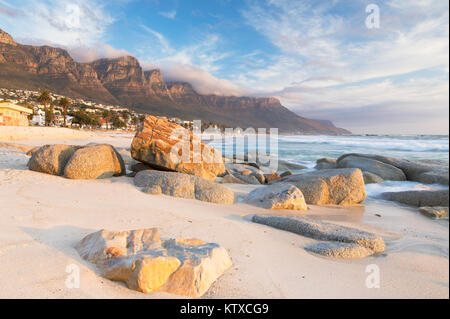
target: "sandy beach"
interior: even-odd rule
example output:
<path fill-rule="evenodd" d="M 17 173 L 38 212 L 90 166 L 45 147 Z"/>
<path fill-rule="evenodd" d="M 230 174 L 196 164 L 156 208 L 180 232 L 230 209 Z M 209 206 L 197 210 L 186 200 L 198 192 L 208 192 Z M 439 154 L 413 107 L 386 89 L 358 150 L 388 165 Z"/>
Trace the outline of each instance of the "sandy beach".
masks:
<path fill-rule="evenodd" d="M 27 170 L 26 150 L 32 147 L 53 143 L 83 145 L 91 143 L 107 143 L 119 148 L 128 148 L 134 135 L 111 132 L 88 132 L 65 129 L 0 127 L 0 283 L 0 298 L 181 298 L 175 295 L 164 293 L 144 294 L 128 289 L 124 284 L 108 280 L 100 276 L 94 265 L 82 259 L 74 248 L 75 244 L 88 234 L 101 229 L 128 230 L 158 227 L 163 238 L 201 238 L 206 241 L 217 243 L 226 248 L 233 262 L 232 268 L 216 281 L 203 298 L 449 298 L 449 237 L 448 220 L 433 220 L 422 215 L 414 209 L 388 202 L 368 199 L 361 205 L 353 207 L 319 206 L 310 205 L 307 212 L 278 211 L 274 214 L 295 214 L 371 231 L 382 236 L 386 243 L 386 251 L 381 255 L 355 260 L 339 260 L 321 257 L 307 252 L 302 248 L 316 240 L 251 222 L 249 216 L 253 214 L 267 214 L 271 211 L 241 203 L 218 205 L 195 200 L 145 194 L 133 184 L 133 179 L 125 176 L 93 181 L 70 180 Z M 65 284 L 67 276 L 66 267 L 72 264 L 79 265 L 81 272 L 80 288 L 70 290 Z M 369 274 L 366 270 L 368 265 L 376 265 L 380 271 L 380 288 L 367 288 L 366 281 Z M 259 186 L 232 184 L 225 184 L 240 196 Z"/>

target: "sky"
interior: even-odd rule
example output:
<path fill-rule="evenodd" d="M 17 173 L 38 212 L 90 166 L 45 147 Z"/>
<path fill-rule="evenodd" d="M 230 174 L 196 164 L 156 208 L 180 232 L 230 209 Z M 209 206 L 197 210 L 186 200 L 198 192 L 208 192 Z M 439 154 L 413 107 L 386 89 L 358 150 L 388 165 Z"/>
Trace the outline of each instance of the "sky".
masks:
<path fill-rule="evenodd" d="M 315 119 L 327 119 L 356 133 L 397 134 L 449 134 L 449 2 L 442 0 L 329 0 L 325 1 L 281 0 L 112 0 L 0 0 L 0 28 L 9 33 L 20 43 L 38 45 L 46 44 L 66 48 L 76 61 L 87 62 L 98 58 L 131 55 L 139 59 L 144 69 L 160 68 L 166 81 L 189 81 L 200 94 L 271 96 L 279 98 L 282 104 L 300 115 Z"/>

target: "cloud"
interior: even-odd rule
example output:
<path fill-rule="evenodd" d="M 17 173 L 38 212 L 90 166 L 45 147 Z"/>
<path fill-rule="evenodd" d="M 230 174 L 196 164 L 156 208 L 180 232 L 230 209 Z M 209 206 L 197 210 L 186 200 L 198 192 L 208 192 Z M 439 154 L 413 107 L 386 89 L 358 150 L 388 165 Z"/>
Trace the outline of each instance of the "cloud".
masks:
<path fill-rule="evenodd" d="M 20 23 L 12 16 L 2 19 L 2 26 L 6 28 L 17 40 L 27 41 L 29 39 L 38 39 L 44 43 L 53 43 L 69 47 L 91 46 L 97 43 L 101 42 L 107 27 L 115 21 L 104 9 L 102 2 L 95 0 L 91 1 L 83 0 L 45 0 L 41 1 L 35 0 L 23 0 L 18 7 L 12 5 L 8 8 L 9 12 L 15 12 L 20 11 L 21 14 Z"/>
<path fill-rule="evenodd" d="M 240 96 L 246 93 L 242 88 L 234 84 L 230 81 L 216 78 L 209 73 L 195 66 L 173 62 L 166 62 L 161 65 L 161 71 L 166 82 L 167 81 L 177 81 L 188 82 L 195 88 L 198 93 L 203 94 L 230 95 Z"/>
<path fill-rule="evenodd" d="M 448 108 L 448 86 L 449 32 L 448 3 L 436 0 L 406 1 L 393 0 L 380 3 L 381 29 L 367 29 L 364 22 L 366 1 L 354 1 L 350 7 L 345 1 L 316 1 L 312 2 L 283 0 L 252 1 L 247 9 L 242 13 L 248 24 L 269 40 L 280 51 L 268 59 L 266 64 L 255 68 L 250 67 L 232 80 L 236 83 L 256 88 L 259 95 L 275 95 L 287 106 L 305 116 L 336 120 L 337 124 L 355 131 L 392 130 L 404 130 L 406 126 L 399 126 L 399 117 L 392 114 L 403 114 L 404 118 L 410 120 L 411 130 L 436 131 L 436 123 L 440 122 L 439 128 L 443 133 L 448 126 L 448 117 L 443 116 Z M 380 111 L 375 118 L 373 114 L 378 106 Z"/>
<path fill-rule="evenodd" d="M 166 18 L 174 20 L 176 18 L 177 12 L 176 10 L 170 10 L 172 11 L 164 12 L 159 12 L 158 14 Z"/>

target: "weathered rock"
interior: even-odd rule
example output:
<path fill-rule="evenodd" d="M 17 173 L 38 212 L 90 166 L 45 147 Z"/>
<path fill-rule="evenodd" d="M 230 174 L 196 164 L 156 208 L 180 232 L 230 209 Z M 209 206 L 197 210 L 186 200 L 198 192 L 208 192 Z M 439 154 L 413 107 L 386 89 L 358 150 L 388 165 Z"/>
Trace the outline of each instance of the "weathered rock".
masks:
<path fill-rule="evenodd" d="M 232 262 L 225 248 L 213 243 L 206 243 L 198 239 L 179 239 L 161 240 L 158 229 L 153 228 L 140 230 L 115 232 L 104 230 L 88 235 L 77 244 L 76 248 L 82 258 L 97 265 L 104 277 L 112 280 L 125 282 L 129 288 L 146 293 L 158 291 L 181 295 L 189 297 L 201 297 L 209 288 L 232 264 Z"/>
<path fill-rule="evenodd" d="M 337 161 L 336 159 L 328 158 L 321 158 L 316 161 L 316 164 L 315 169 L 321 170 L 322 169 L 333 169 L 337 168 Z"/>
<path fill-rule="evenodd" d="M 368 249 L 357 244 L 351 243 L 327 242 L 319 242 L 306 246 L 304 250 L 327 257 L 342 259 L 355 259 L 364 258 L 374 254 L 372 250 Z"/>
<path fill-rule="evenodd" d="M 234 201 L 234 192 L 222 185 L 203 179 L 199 177 L 180 173 L 144 170 L 136 174 L 134 181 L 135 185 L 139 187 L 144 187 L 143 191 L 149 194 L 158 195 L 162 194 L 181 198 L 196 199 L 203 201 L 220 204 L 232 204 Z"/>
<path fill-rule="evenodd" d="M 321 170 L 300 174 L 293 175 L 283 178 L 280 182 L 293 184 L 300 189 L 304 196 L 307 204 L 322 205 L 330 204 L 345 205 L 352 205 L 362 202 L 366 197 L 365 185 L 361 170 L 357 169 L 348 169 L 337 169 Z"/>
<path fill-rule="evenodd" d="M 220 183 L 224 184 L 228 183 L 233 184 L 246 184 L 245 182 L 237 178 L 231 174 L 228 174 L 222 178 L 220 182 Z"/>
<path fill-rule="evenodd" d="M 438 207 L 423 207 L 419 208 L 419 212 L 429 217 L 436 218 L 434 219 L 447 218 L 448 220 L 449 216 L 449 207 L 442 207 L 436 206 Z"/>
<path fill-rule="evenodd" d="M 402 170 L 394 166 L 372 159 L 363 157 L 355 156 L 346 156 L 338 161 L 337 164 L 339 168 L 358 168 L 364 171 L 372 173 L 380 177 L 384 180 L 405 181 L 406 177 Z"/>
<path fill-rule="evenodd" d="M 292 163 L 284 160 L 278 159 L 278 171 L 295 170 L 300 170 L 307 169 L 307 167 L 303 165 Z"/>
<path fill-rule="evenodd" d="M 264 174 L 261 172 L 255 172 L 250 175 L 253 176 L 257 179 L 260 184 L 262 184 L 266 183 L 266 179 L 265 174 Z"/>
<path fill-rule="evenodd" d="M 144 170 L 153 170 L 155 169 L 146 164 L 142 163 L 136 163 L 130 166 L 130 170 L 136 173 L 137 173 Z"/>
<path fill-rule="evenodd" d="M 289 170 L 286 171 L 280 174 L 280 178 L 283 178 L 294 174 Z"/>
<path fill-rule="evenodd" d="M 246 184 L 260 185 L 261 184 L 258 179 L 254 176 L 253 175 L 245 176 L 247 175 L 234 174 L 235 177 L 242 181 Z"/>
<path fill-rule="evenodd" d="M 94 179 L 109 178 L 109 177 L 125 175 L 126 172 L 125 165 L 121 156 L 111 145 L 103 144 L 88 146 L 78 149 L 71 157 L 64 169 L 64 177 L 71 179 L 88 179 L 86 180 Z"/>
<path fill-rule="evenodd" d="M 244 197 L 243 202 L 268 209 L 277 209 L 300 210 L 307 210 L 307 206 L 303 195 L 299 189 L 292 184 L 277 183 L 254 190 Z"/>
<path fill-rule="evenodd" d="M 449 206 L 449 190 L 438 190 L 436 191 L 413 191 L 391 192 L 386 192 L 381 194 L 382 198 L 387 200 L 396 201 L 405 204 L 418 207 L 427 206 Z"/>
<path fill-rule="evenodd" d="M 223 174 L 225 170 L 222 157 L 221 152 L 208 145 L 204 144 L 201 140 L 189 131 L 178 125 L 163 119 L 152 116 L 147 116 L 141 128 L 139 128 L 133 140 L 131 147 L 131 154 L 134 159 L 149 165 L 157 169 L 164 169 L 193 175 L 214 181 L 217 176 Z"/>
<path fill-rule="evenodd" d="M 57 145 L 46 145 L 40 148 L 34 152 L 28 164 L 29 169 L 33 171 L 54 175 L 63 176 L 65 167 L 70 159 L 76 151 L 80 148 L 79 146 L 63 145 L 55 144 Z"/>
<path fill-rule="evenodd" d="M 385 244 L 383 239 L 379 236 L 373 233 L 357 229 L 329 223 L 318 221 L 303 217 L 290 217 L 272 216 L 254 215 L 252 219 L 253 222 L 262 224 L 301 235 L 307 237 L 323 241 L 332 241 L 344 243 L 353 243 L 370 250 L 374 253 L 382 253 L 385 249 Z"/>
<path fill-rule="evenodd" d="M 270 184 L 272 182 L 277 181 L 281 179 L 281 177 L 278 173 L 274 172 L 270 174 L 265 174 L 264 177 L 265 175 L 265 180 L 267 184 Z"/>
<path fill-rule="evenodd" d="M 42 147 L 38 146 L 36 147 L 34 147 L 26 152 L 26 155 L 30 157 Z"/>
<path fill-rule="evenodd" d="M 354 153 L 350 154 L 345 154 L 338 159 L 338 162 L 349 156 L 361 157 L 371 159 L 391 165 L 400 169 L 405 173 L 407 180 L 430 184 L 438 184 L 449 185 L 449 168 L 448 163 L 434 160 L 429 160 L 413 161 L 378 155 L 364 154 L 357 154 Z"/>
<path fill-rule="evenodd" d="M 363 176 L 365 184 L 367 184 L 380 183 L 384 181 L 381 177 L 377 175 L 370 172 L 363 172 Z"/>

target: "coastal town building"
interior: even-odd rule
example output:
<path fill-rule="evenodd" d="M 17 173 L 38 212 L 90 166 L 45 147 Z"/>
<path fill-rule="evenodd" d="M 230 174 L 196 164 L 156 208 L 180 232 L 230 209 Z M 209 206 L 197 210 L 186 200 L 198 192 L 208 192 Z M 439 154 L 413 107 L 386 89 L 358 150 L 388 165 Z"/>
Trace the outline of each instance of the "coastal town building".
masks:
<path fill-rule="evenodd" d="M 25 107 L 14 104 L 10 102 L 0 102 L 0 126 L 28 126 L 29 124 L 28 116 L 33 114 L 33 110 Z"/>

